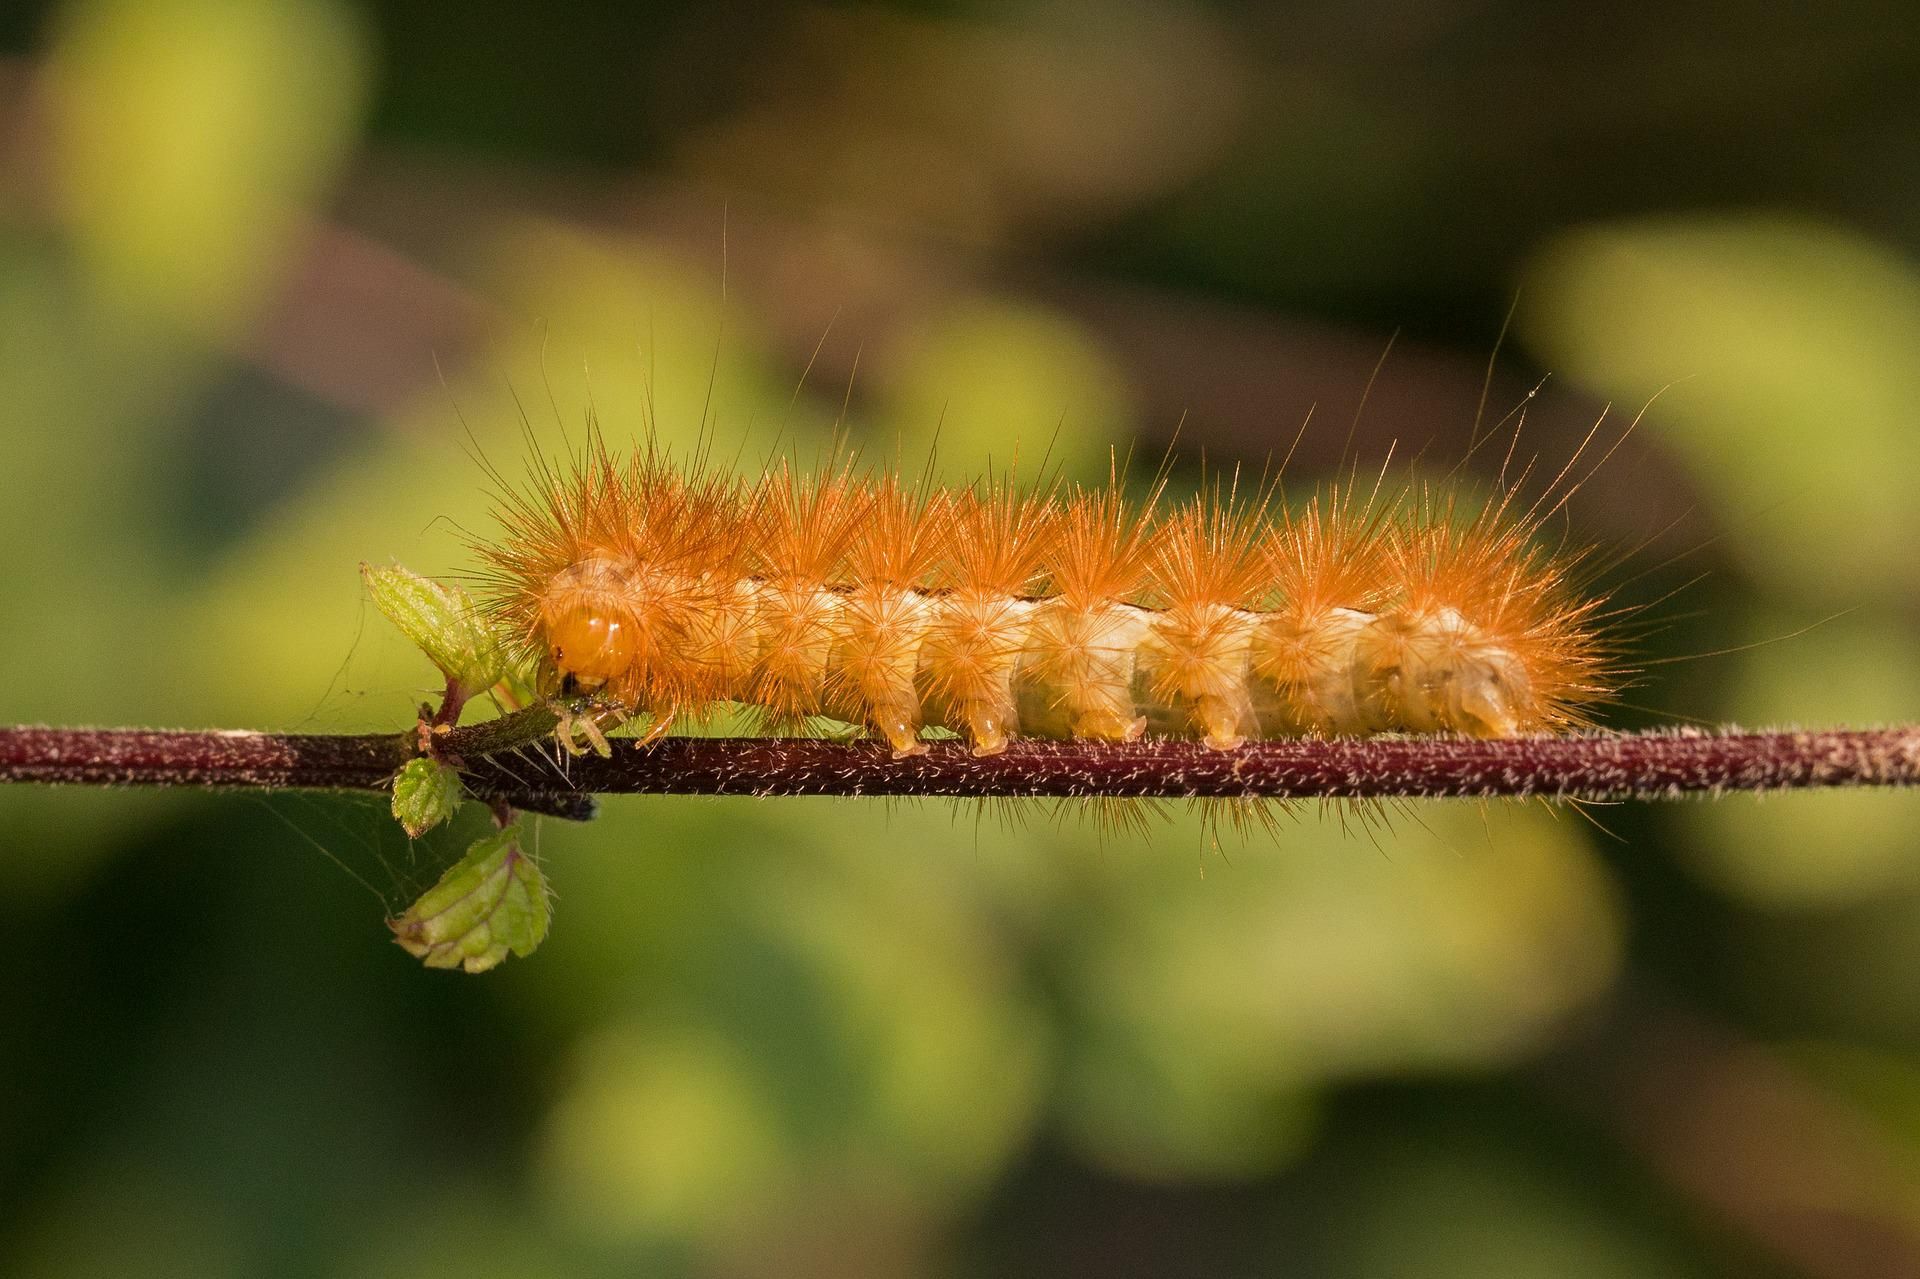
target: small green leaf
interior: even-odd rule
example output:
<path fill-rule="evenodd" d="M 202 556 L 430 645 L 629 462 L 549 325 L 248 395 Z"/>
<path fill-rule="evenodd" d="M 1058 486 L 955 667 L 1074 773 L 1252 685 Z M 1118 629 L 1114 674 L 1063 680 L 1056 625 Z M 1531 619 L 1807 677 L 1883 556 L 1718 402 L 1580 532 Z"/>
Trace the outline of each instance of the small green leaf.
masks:
<path fill-rule="evenodd" d="M 423 577 L 399 566 L 361 564 L 361 574 L 374 605 L 432 660 L 444 675 L 460 684 L 466 697 L 485 692 L 511 673 L 506 649 L 464 590 Z"/>
<path fill-rule="evenodd" d="M 461 968 L 470 973 L 484 972 L 500 963 L 510 953 L 523 957 L 532 953 L 544 939 L 550 922 L 550 901 L 546 881 L 536 862 L 520 848 L 518 827 L 511 826 L 472 844 L 466 855 L 400 917 L 388 921 L 399 945 L 431 968 Z"/>
<path fill-rule="evenodd" d="M 411 759 L 394 779 L 391 811 L 411 838 L 417 838 L 450 817 L 460 804 L 463 794 L 461 782 L 457 771 L 443 762 L 422 756 Z"/>

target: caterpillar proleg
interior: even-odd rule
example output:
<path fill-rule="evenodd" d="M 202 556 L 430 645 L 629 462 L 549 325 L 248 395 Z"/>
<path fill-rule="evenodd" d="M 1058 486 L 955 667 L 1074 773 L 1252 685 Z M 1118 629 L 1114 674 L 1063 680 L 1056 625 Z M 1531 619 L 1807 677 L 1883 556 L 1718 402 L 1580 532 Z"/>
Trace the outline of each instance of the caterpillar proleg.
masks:
<path fill-rule="evenodd" d="M 852 725 L 884 739 L 897 759 L 926 751 L 926 729 L 951 731 L 984 757 L 1016 738 L 1133 741 L 1147 734 L 1196 739 L 1228 752 L 1250 739 L 1404 733 L 1504 738 L 1576 727 L 1617 678 L 1596 623 L 1600 602 L 1573 589 L 1573 557 L 1544 546 L 1540 505 L 1522 508 L 1512 488 L 1471 516 L 1421 490 L 1355 500 L 1353 485 L 1326 489 L 1301 508 L 1214 492 L 1159 511 L 1160 486 L 1135 505 L 1120 485 L 1024 489 L 1006 480 L 947 490 L 836 466 L 806 477 L 784 462 L 749 480 L 672 462 L 651 447 L 621 458 L 595 433 L 583 452 L 564 463 L 536 460 L 531 483 L 502 499 L 503 539 L 479 544 L 491 611 L 524 648 L 544 694 L 588 697 L 617 717 L 645 717 L 650 738 L 734 703 L 752 710 L 766 733 L 802 732 L 826 720 Z M 599 732 L 590 721 L 566 721 L 562 744 Z"/>

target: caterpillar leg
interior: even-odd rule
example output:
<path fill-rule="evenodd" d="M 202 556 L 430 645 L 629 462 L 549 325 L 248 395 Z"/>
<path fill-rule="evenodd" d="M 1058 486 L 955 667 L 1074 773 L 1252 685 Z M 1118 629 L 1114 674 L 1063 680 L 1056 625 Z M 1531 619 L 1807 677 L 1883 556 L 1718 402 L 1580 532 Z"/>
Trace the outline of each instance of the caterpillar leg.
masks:
<path fill-rule="evenodd" d="M 911 708 L 898 704 L 890 703 L 872 706 L 869 712 L 870 723 L 888 740 L 895 760 L 926 753 L 930 747 L 920 738 L 920 727 L 917 705 Z"/>
<path fill-rule="evenodd" d="M 635 738 L 637 745 L 644 748 L 658 742 L 671 731 L 679 715 L 679 708 L 674 706 L 662 711 L 649 711 L 650 721 L 646 729 Z"/>
<path fill-rule="evenodd" d="M 599 721 L 607 712 L 602 707 L 554 704 L 558 719 L 554 731 L 555 741 L 564 753 L 577 757 L 583 755 L 589 750 L 603 758 L 611 758 L 612 747 Z"/>
<path fill-rule="evenodd" d="M 972 755 L 983 758 L 1003 753 L 1007 748 L 1013 716 L 1010 710 L 993 701 L 974 700 L 965 703 L 962 716 L 969 740 Z"/>
<path fill-rule="evenodd" d="M 1204 744 L 1213 750 L 1230 751 L 1242 745 L 1247 739 L 1242 727 L 1245 715 L 1250 715 L 1250 711 L 1243 713 L 1242 707 L 1232 698 L 1205 693 L 1196 699 L 1193 715 L 1202 731 Z"/>

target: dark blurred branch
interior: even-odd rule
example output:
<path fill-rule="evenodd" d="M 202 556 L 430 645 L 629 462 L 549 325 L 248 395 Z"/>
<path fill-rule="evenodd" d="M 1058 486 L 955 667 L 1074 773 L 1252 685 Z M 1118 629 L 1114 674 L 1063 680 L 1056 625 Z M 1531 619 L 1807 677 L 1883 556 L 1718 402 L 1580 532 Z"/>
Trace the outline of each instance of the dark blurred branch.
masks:
<path fill-rule="evenodd" d="M 477 725 L 433 733 L 434 753 L 457 766 L 477 799 L 579 817 L 594 793 L 998 797 L 1228 798 L 1339 798 L 1542 797 L 1591 800 L 1650 799 L 1739 791 L 1920 784 L 1920 727 L 1809 732 L 1600 734 L 1487 741 L 1436 737 L 1262 741 L 1225 753 L 1192 742 L 1017 742 L 1002 754 L 978 759 L 957 743 L 937 743 L 923 756 L 896 760 L 884 746 L 793 738 L 672 738 L 648 746 L 616 741 L 612 757 L 553 758 L 551 713 L 539 708 Z M 268 789 L 378 790 L 420 749 L 419 733 L 359 736 L 131 730 L 0 728 L 0 781 L 112 785 L 176 785 Z"/>

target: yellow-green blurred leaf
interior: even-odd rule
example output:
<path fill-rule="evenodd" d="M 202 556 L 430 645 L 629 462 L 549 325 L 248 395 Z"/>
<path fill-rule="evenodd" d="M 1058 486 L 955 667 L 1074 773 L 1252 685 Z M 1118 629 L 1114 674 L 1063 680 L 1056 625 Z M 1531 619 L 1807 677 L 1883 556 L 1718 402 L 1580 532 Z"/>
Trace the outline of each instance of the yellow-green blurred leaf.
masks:
<path fill-rule="evenodd" d="M 1808 222 L 1756 218 L 1649 222 L 1581 229 L 1554 241 L 1534 263 L 1521 297 L 1520 332 L 1554 367 L 1594 385 L 1634 409 L 1658 394 L 1643 428 L 1681 453 L 1730 533 L 1724 541 L 1754 575 L 1842 609 L 1912 591 L 1920 578 L 1912 548 L 1920 539 L 1920 503 L 1915 503 L 1913 476 L 1920 471 L 1920 434 L 1913 427 L 1920 380 L 1912 355 L 1920 346 L 1920 274 L 1911 262 L 1848 231 Z"/>
<path fill-rule="evenodd" d="M 303 207 L 311 203 L 345 154 L 364 93 L 364 54 L 355 24 L 344 9 L 325 0 L 84 0 L 67 8 L 55 47 L 52 78 L 57 162 L 67 215 L 100 297 L 117 310 L 209 335 L 227 334 L 242 324 L 259 292 L 283 263 Z"/>
<path fill-rule="evenodd" d="M 613 1025 L 594 1034 L 581 1050 L 576 1079 L 548 1123 L 546 1164 L 549 1194 L 560 1217 L 589 1236 L 617 1240 L 650 1235 L 715 1240 L 751 1221 L 791 1169 L 776 1104 L 737 1049 L 710 1032 L 658 1026 Z"/>
<path fill-rule="evenodd" d="M 1125 373 L 1088 331 L 1065 316 L 1028 304 L 979 296 L 952 305 L 906 337 L 889 386 L 884 420 L 898 428 L 903 470 L 919 470 L 921 454 L 938 447 L 938 469 L 951 483 L 969 483 L 990 464 L 1001 472 L 1017 461 L 1024 476 L 1037 479 L 1043 459 L 1052 474 L 1095 481 L 1106 477 L 1110 448 L 1125 449 L 1137 426 Z"/>

